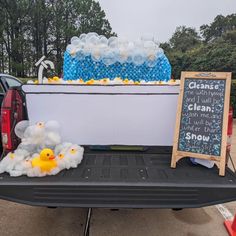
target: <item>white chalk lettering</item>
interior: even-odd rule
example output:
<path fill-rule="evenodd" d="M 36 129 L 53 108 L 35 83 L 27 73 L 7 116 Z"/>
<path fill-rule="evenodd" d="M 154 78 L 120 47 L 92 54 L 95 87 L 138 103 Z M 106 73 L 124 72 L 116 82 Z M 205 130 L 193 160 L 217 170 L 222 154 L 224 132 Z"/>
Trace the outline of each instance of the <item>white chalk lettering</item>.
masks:
<path fill-rule="evenodd" d="M 219 89 L 219 85 L 217 83 L 216 85 L 210 84 L 199 84 L 196 82 L 190 82 L 189 84 L 189 88 L 192 89 L 202 89 L 213 90 L 217 90 Z"/>
<path fill-rule="evenodd" d="M 187 132 L 185 138 L 187 140 L 195 140 L 208 142 L 210 138 L 209 136 L 201 135 L 197 135 L 193 133 Z"/>
<path fill-rule="evenodd" d="M 198 105 L 195 103 L 193 104 L 189 104 L 188 106 L 188 110 L 191 111 L 198 111 L 207 112 L 211 112 L 211 107 L 208 106 Z"/>

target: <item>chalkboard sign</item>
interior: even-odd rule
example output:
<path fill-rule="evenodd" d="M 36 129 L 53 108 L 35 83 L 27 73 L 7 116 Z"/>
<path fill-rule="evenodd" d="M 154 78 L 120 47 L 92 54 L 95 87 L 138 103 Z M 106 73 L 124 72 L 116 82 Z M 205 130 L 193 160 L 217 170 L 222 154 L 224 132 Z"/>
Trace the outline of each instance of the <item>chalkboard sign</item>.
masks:
<path fill-rule="evenodd" d="M 218 73 L 196 72 L 183 72 L 181 76 L 181 84 L 177 115 L 175 137 L 174 142 L 171 167 L 175 168 L 177 161 L 184 157 L 192 157 L 206 159 L 215 161 L 220 169 L 220 175 L 224 175 L 225 173 L 226 146 L 227 138 L 227 130 L 229 106 L 230 89 L 231 79 L 231 73 Z"/>

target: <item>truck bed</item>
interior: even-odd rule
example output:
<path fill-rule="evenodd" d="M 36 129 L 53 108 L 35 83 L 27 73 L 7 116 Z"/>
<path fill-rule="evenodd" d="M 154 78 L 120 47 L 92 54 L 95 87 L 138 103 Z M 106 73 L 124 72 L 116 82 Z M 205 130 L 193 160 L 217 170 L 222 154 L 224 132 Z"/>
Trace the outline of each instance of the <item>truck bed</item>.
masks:
<path fill-rule="evenodd" d="M 194 166 L 187 158 L 180 161 L 175 169 L 170 169 L 171 151 L 171 147 L 153 147 L 144 152 L 136 151 L 93 151 L 88 148 L 85 149 L 84 159 L 79 167 L 75 169 L 64 171 L 55 176 L 49 176 L 41 178 L 29 178 L 25 176 L 15 178 L 5 174 L 0 175 L 0 198 L 30 205 L 58 207 L 96 207 L 119 208 L 184 208 L 201 207 L 236 200 L 236 175 L 227 167 L 225 177 L 219 177 L 217 168 L 209 169 L 199 166 Z"/>

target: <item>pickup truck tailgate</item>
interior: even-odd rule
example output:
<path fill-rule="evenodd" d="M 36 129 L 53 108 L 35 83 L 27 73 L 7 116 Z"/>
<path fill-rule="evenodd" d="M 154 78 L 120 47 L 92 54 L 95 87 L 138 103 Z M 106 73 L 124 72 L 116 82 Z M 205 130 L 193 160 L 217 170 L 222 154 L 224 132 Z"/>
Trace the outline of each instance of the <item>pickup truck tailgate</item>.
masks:
<path fill-rule="evenodd" d="M 64 171 L 55 176 L 51 176 L 40 178 L 29 178 L 25 176 L 15 178 L 5 174 L 0 175 L 0 198 L 26 204 L 42 206 L 75 207 L 97 207 L 120 208 L 180 208 L 199 207 L 236 200 L 236 175 L 228 168 L 227 168 L 225 177 L 219 177 L 217 168 L 209 169 L 199 166 L 195 166 L 190 163 L 189 159 L 184 159 L 179 162 L 176 169 L 171 169 L 170 166 L 171 153 L 170 148 L 149 148 L 149 150 L 144 152 L 126 151 L 92 151 L 86 147 L 84 159 L 77 169 Z"/>

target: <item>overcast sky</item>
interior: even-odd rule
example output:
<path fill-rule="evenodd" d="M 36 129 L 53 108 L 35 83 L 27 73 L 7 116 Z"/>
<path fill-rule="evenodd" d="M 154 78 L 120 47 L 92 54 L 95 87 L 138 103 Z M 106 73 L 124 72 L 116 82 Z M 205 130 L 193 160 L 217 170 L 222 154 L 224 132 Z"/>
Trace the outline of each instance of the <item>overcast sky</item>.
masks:
<path fill-rule="evenodd" d="M 177 26 L 185 25 L 191 27 L 195 27 L 197 30 L 203 24 L 209 24 L 219 14 L 225 15 L 229 14 L 236 13 L 236 0 L 98 0 L 106 14 L 107 18 L 110 22 L 113 29 L 118 35 L 130 39 L 136 39 L 142 36 L 156 36 L 160 42 L 168 41 Z"/>

